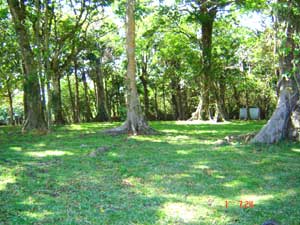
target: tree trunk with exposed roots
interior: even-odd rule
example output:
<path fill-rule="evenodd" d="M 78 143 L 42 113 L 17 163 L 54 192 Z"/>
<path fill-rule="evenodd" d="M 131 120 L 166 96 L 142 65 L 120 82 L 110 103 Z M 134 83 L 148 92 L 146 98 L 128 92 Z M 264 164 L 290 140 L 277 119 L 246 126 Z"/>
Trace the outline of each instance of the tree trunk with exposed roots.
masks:
<path fill-rule="evenodd" d="M 270 144 L 275 143 L 283 139 L 288 138 L 296 138 L 298 134 L 294 131 L 300 128 L 297 123 L 298 119 L 294 120 L 299 114 L 298 109 L 299 111 L 299 93 L 294 81 L 291 79 L 289 80 L 283 80 L 281 86 L 280 90 L 280 95 L 278 101 L 277 106 L 272 116 L 268 122 L 261 130 L 251 141 L 253 143 L 265 143 Z"/>
<path fill-rule="evenodd" d="M 126 82 L 127 90 L 127 103 L 126 101 L 127 107 L 127 118 L 125 122 L 122 126 L 104 131 L 107 133 L 114 133 L 119 134 L 126 133 L 135 135 L 140 134 L 154 134 L 154 129 L 150 128 L 147 122 L 144 117 L 140 103 L 136 83 L 136 71 L 135 48 L 135 21 L 134 16 L 135 0 L 127 0 L 127 22 L 126 45 L 127 57 L 128 61 L 127 70 Z"/>
<path fill-rule="evenodd" d="M 295 26 L 290 22 L 292 21 L 287 20 L 286 33 L 287 37 L 284 43 L 284 48 L 291 49 L 284 55 L 280 55 L 280 72 L 283 77 L 282 78 L 279 83 L 280 92 L 279 97 L 276 108 L 272 116 L 268 122 L 261 130 L 251 141 L 253 143 L 264 143 L 268 144 L 275 143 L 281 140 L 286 138 L 291 139 L 295 139 L 299 140 L 300 122 L 300 102 L 299 98 L 300 82 L 299 65 L 292 64 L 295 62 L 294 48 L 295 50 L 295 43 L 293 38 L 295 30 Z M 286 74 L 290 75 L 287 79 Z M 285 20 L 287 18 L 281 18 Z"/>

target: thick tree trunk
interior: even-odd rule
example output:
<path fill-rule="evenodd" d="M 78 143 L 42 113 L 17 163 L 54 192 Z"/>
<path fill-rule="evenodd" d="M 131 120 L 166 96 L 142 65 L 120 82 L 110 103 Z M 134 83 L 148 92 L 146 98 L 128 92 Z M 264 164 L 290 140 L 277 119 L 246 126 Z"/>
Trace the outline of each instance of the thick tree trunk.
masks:
<path fill-rule="evenodd" d="M 269 144 L 277 142 L 285 138 L 295 138 L 299 139 L 299 133 L 300 125 L 299 127 L 300 109 L 299 99 L 300 81 L 300 74 L 293 72 L 294 67 L 293 63 L 294 59 L 294 39 L 293 41 L 294 27 L 289 23 L 287 23 L 287 28 L 286 30 L 287 38 L 284 43 L 286 43 L 284 47 L 291 50 L 285 55 L 281 55 L 280 60 L 280 71 L 281 75 L 288 74 L 293 74 L 293 76 L 289 78 L 284 77 L 280 80 L 279 85 L 280 89 L 280 93 L 278 101 L 277 106 L 272 116 L 268 122 L 256 136 L 250 141 L 253 143 L 265 143 Z"/>
<path fill-rule="evenodd" d="M 204 85 L 203 90 L 204 90 L 202 94 L 202 110 L 200 114 L 201 118 L 201 120 L 211 120 L 210 105 L 210 87 L 208 79 L 209 79 L 208 77 L 207 77 L 203 79 L 207 79 L 207 80 L 204 81 Z"/>
<path fill-rule="evenodd" d="M 222 83 L 221 78 L 219 84 L 214 86 L 215 100 L 215 111 L 214 120 L 217 122 L 222 122 L 226 121 L 227 117 L 227 114 L 225 108 L 225 86 L 221 85 Z"/>
<path fill-rule="evenodd" d="M 129 133 L 134 135 L 141 134 L 151 134 L 155 131 L 148 126 L 147 122 L 144 117 L 139 100 L 136 83 L 136 71 L 135 48 L 135 17 L 134 19 L 135 1 L 133 0 L 127 0 L 127 24 L 126 43 L 127 61 L 128 59 L 127 72 L 126 82 L 127 88 L 127 118 L 124 124 L 120 127 L 108 131 L 106 132 L 121 133 Z"/>
<path fill-rule="evenodd" d="M 289 80 L 282 80 L 281 85 L 280 91 L 280 95 L 278 101 L 277 106 L 272 116 L 268 122 L 256 136 L 252 139 L 251 143 L 265 143 L 269 144 L 277 142 L 287 137 L 289 132 L 289 128 L 291 124 L 290 119 L 293 112 L 296 108 L 299 95 L 297 88 L 294 81 L 291 79 Z M 291 120 L 295 123 L 296 121 Z M 296 113 L 293 114 L 296 116 Z"/>
<path fill-rule="evenodd" d="M 203 120 L 209 120 L 211 119 L 210 108 L 210 94 L 211 88 L 210 84 L 212 81 L 211 67 L 212 59 L 211 60 L 212 43 L 213 21 L 214 23 L 215 12 L 209 12 L 206 6 L 202 6 L 201 12 L 205 15 L 205 17 L 202 22 L 202 44 L 203 48 L 202 52 L 203 56 L 203 77 L 204 81 L 203 96 L 203 104 L 201 116 Z"/>
<path fill-rule="evenodd" d="M 36 66 L 37 62 L 34 60 L 35 58 L 30 45 L 30 40 L 29 33 L 25 25 L 26 15 L 26 7 L 23 1 L 19 2 L 19 1 L 8 0 L 8 3 L 18 38 L 18 40 L 21 51 L 24 67 L 24 92 L 25 100 L 24 104 L 26 105 L 25 110 L 26 110 L 25 114 L 26 116 L 25 121 L 23 125 L 23 130 L 26 131 L 36 129 L 43 130 L 47 129 L 47 127 L 42 109 L 42 105 L 40 93 L 40 89 L 38 73 Z"/>
<path fill-rule="evenodd" d="M 201 39 L 202 49 L 202 62 L 203 67 L 202 72 L 202 77 L 200 86 L 202 86 L 202 104 L 201 111 L 200 115 L 202 120 L 212 120 L 211 113 L 211 108 L 210 110 L 211 104 L 210 93 L 213 91 L 210 83 L 213 82 L 213 77 L 211 73 L 212 61 L 212 53 L 211 55 L 212 47 L 212 41 L 213 25 L 217 10 L 214 6 L 212 9 L 207 8 L 207 4 L 203 2 L 200 7 L 200 12 L 203 17 L 201 20 L 201 27 L 202 35 Z"/>
<path fill-rule="evenodd" d="M 225 111 L 221 104 L 218 100 L 216 100 L 215 105 L 215 110 L 214 121 L 217 122 L 222 122 L 226 121 Z"/>
<path fill-rule="evenodd" d="M 54 116 L 54 123 L 57 124 L 65 124 L 65 119 L 64 121 L 62 106 L 61 95 L 60 76 L 54 69 L 54 71 L 56 72 L 52 73 L 51 79 L 52 77 L 52 87 L 53 87 L 52 91 L 52 95 L 51 99 L 52 101 L 52 105 Z"/>
<path fill-rule="evenodd" d="M 97 95 L 97 114 L 95 118 L 95 121 L 103 122 L 104 121 L 108 121 L 109 118 L 107 113 L 106 104 L 106 98 L 104 90 L 103 80 L 102 65 L 102 60 L 100 56 L 98 60 L 98 62 L 96 66 L 96 77 Z"/>
<path fill-rule="evenodd" d="M 203 99 L 202 101 L 202 96 L 199 97 L 199 102 L 196 110 L 193 114 L 192 112 L 192 117 L 189 119 L 190 121 L 195 120 L 201 120 L 201 115 L 202 107 L 203 103 L 202 105 Z"/>

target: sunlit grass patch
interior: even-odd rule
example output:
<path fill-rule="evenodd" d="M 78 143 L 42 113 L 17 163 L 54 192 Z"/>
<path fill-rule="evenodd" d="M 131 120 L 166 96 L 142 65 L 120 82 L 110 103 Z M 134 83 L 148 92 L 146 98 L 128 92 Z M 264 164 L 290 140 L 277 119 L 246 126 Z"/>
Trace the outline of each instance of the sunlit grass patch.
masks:
<path fill-rule="evenodd" d="M 74 154 L 72 153 L 67 151 L 51 150 L 48 150 L 44 151 L 36 151 L 26 152 L 26 155 L 36 157 L 40 157 L 55 156 L 72 155 Z"/>
<path fill-rule="evenodd" d="M 237 135 L 259 130 L 264 122 L 235 121 L 225 124 L 186 123 L 185 122 L 150 122 L 151 126 L 159 131 L 159 135 L 141 136 L 111 136 L 101 133 L 105 128 L 119 125 L 119 123 L 89 123 L 55 127 L 48 135 L 20 134 L 17 128 L 4 127 L 0 135 L 0 224 L 107 224 L 111 225 L 148 224 L 175 224 L 208 225 L 215 224 L 222 225 L 237 224 L 242 225 L 259 224 L 268 219 L 274 219 L 283 224 L 297 225 L 300 217 L 300 166 L 299 144 L 286 142 L 270 146 L 257 146 L 239 143 L 226 146 L 215 146 L 214 142 L 228 135 Z M 91 151 L 104 146 L 110 148 L 96 157 L 88 157 Z M 254 208 L 240 208 L 239 200 L 254 202 Z M 227 209 L 225 205 L 226 201 L 230 202 Z"/>
<path fill-rule="evenodd" d="M 8 184 L 15 183 L 16 179 L 17 178 L 8 172 L 4 171 L 1 173 L 6 173 L 3 175 L 1 175 L 0 180 L 0 191 L 5 190 L 5 189 L 7 185 Z"/>

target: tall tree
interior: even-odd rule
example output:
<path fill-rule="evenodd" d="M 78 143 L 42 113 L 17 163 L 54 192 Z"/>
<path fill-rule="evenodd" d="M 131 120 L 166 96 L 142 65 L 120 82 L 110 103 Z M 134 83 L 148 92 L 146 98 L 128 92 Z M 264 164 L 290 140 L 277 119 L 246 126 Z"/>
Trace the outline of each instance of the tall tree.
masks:
<path fill-rule="evenodd" d="M 109 118 L 106 107 L 106 99 L 104 87 L 103 78 L 103 62 L 102 64 L 103 56 L 103 49 L 98 49 L 102 52 L 100 52 L 100 56 L 96 58 L 95 78 L 95 81 L 97 90 L 97 94 L 96 98 L 97 102 L 97 114 L 95 118 L 95 121 L 101 121 L 99 122 L 108 121 Z"/>
<path fill-rule="evenodd" d="M 274 10 L 282 27 L 282 37 L 287 37 L 282 40 L 282 50 L 279 54 L 280 63 L 279 61 L 281 78 L 278 84 L 278 87 L 280 91 L 279 97 L 276 108 L 268 122 L 253 139 L 252 142 L 257 143 L 272 143 L 277 142 L 285 138 L 295 138 L 299 140 L 300 120 L 300 101 L 299 97 L 300 89 L 300 73 L 299 71 L 300 67 L 298 59 L 300 53 L 298 52 L 299 44 L 294 40 L 299 38 L 300 33 L 299 18 L 299 12 L 300 4 L 298 1 L 290 0 L 286 1 L 280 0 L 275 5 Z"/>
<path fill-rule="evenodd" d="M 36 129 L 40 129 L 42 130 L 47 129 L 47 126 L 42 109 L 42 104 L 40 92 L 39 76 L 37 67 L 38 63 L 35 59 L 34 54 L 32 50 L 30 40 L 31 40 L 30 33 L 26 25 L 27 12 L 26 11 L 26 5 L 24 0 L 8 0 L 8 3 L 17 35 L 23 61 L 24 75 L 24 81 L 25 111 L 26 118 L 23 126 L 23 130 L 26 131 Z"/>
<path fill-rule="evenodd" d="M 126 42 L 127 64 L 127 70 L 126 83 L 127 91 L 126 100 L 127 114 L 127 118 L 124 124 L 120 127 L 119 127 L 106 131 L 110 133 L 112 132 L 119 133 L 130 133 L 134 135 L 141 134 L 146 134 L 153 133 L 153 129 L 149 127 L 147 122 L 144 117 L 141 107 L 137 90 L 136 79 L 136 70 L 135 47 L 135 0 L 127 0 L 126 19 Z"/>

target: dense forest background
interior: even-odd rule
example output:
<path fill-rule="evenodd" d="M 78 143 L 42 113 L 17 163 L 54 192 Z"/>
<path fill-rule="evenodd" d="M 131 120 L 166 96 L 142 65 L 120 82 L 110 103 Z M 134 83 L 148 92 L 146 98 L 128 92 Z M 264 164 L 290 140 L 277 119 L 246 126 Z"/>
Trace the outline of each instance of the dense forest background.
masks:
<path fill-rule="evenodd" d="M 288 77 L 289 70 L 280 65 L 280 58 L 290 58 L 290 64 L 295 61 L 289 56 L 288 35 L 297 32 L 296 25 L 285 25 L 293 22 L 298 15 L 297 10 L 298 3 L 293 1 L 265 1 L 261 0 L 243 1 L 157 1 L 141 0 L 136 2 L 134 7 L 135 27 L 135 37 L 136 83 L 142 108 L 148 120 L 179 120 L 196 119 L 221 121 L 239 118 L 239 108 L 259 107 L 262 119 L 269 119 L 275 108 L 282 76 Z M 53 124 L 59 124 L 98 121 L 121 121 L 126 119 L 126 80 L 127 63 L 125 43 L 126 33 L 126 1 L 82 1 L 78 0 L 62 1 L 10 1 L 1 1 L 0 12 L 1 43 L 0 58 L 0 120 L 15 124 L 22 123 L 25 129 L 48 127 Z"/>

